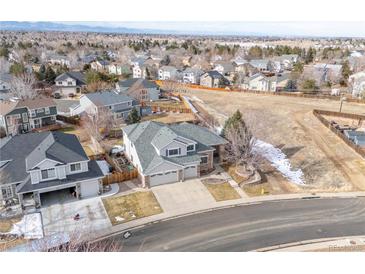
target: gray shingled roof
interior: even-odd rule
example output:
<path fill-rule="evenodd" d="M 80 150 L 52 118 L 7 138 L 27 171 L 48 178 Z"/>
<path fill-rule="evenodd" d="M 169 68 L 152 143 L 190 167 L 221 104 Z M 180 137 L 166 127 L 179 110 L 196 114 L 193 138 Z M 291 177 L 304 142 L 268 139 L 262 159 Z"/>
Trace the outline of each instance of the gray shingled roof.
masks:
<path fill-rule="evenodd" d="M 96 105 L 99 106 L 105 106 L 118 104 L 134 100 L 133 98 L 124 94 L 119 94 L 114 91 L 100 91 L 98 92 L 85 94 L 84 96 L 85 96 Z"/>
<path fill-rule="evenodd" d="M 29 175 L 28 170 L 41 161 L 47 158 L 64 163 L 68 163 L 89 160 L 80 143 L 75 135 L 55 131 L 53 132 L 31 133 L 14 136 L 4 145 L 0 148 L 0 162 L 3 161 L 9 160 L 8 164 L 4 165 L 2 169 L 9 177 L 9 182 L 19 182 L 25 180 Z"/>
<path fill-rule="evenodd" d="M 76 80 L 76 85 L 86 85 L 85 75 L 82 72 L 78 71 L 71 71 L 63 73 L 62 74 L 56 77 L 55 82 L 59 81 L 63 81 L 67 79 L 67 78 L 71 78 Z"/>
<path fill-rule="evenodd" d="M 161 162 L 165 161 L 180 165 L 182 165 L 193 162 L 200 161 L 200 157 L 194 153 L 192 153 L 186 156 L 170 158 L 158 155 L 155 148 L 162 148 L 174 140 L 185 142 L 184 137 L 197 143 L 197 151 L 213 150 L 212 146 L 228 143 L 226 140 L 205 128 L 188 123 L 184 123 L 173 125 L 168 125 L 158 122 L 148 121 L 127 126 L 123 130 L 135 147 L 141 164 L 142 171 L 146 174 Z"/>
<path fill-rule="evenodd" d="M 118 83 L 120 87 L 125 87 L 129 88 L 136 84 L 137 82 L 138 80 L 139 82 L 139 84 L 144 88 L 159 88 L 159 87 L 155 82 L 146 80 L 147 79 L 137 78 L 133 78 L 122 81 L 119 81 Z"/>

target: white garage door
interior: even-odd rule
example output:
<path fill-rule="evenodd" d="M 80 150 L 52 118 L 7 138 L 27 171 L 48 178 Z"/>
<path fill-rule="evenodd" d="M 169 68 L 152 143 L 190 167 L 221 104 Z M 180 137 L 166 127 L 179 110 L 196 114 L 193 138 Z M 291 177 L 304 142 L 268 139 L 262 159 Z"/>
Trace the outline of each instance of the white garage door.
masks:
<path fill-rule="evenodd" d="M 197 167 L 195 166 L 189 166 L 191 167 L 186 167 L 184 170 L 184 179 L 195 178 L 197 177 Z"/>
<path fill-rule="evenodd" d="M 80 188 L 81 194 L 81 198 L 96 196 L 98 195 L 99 189 L 99 184 L 97 180 L 95 181 L 90 181 L 81 183 Z"/>
<path fill-rule="evenodd" d="M 150 177 L 150 185 L 151 187 L 168 183 L 177 182 L 178 175 L 177 171 L 173 171 L 169 172 L 152 175 Z"/>

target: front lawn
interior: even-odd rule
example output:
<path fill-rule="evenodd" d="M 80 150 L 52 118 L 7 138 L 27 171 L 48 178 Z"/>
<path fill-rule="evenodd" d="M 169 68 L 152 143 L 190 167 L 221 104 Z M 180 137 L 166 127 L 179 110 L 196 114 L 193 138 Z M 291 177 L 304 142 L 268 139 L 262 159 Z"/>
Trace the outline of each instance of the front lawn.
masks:
<path fill-rule="evenodd" d="M 273 191 L 271 185 L 267 182 L 264 183 L 256 184 L 249 185 L 251 184 L 243 185 L 242 188 L 249 196 L 254 196 L 269 195 Z"/>
<path fill-rule="evenodd" d="M 240 199 L 241 197 L 231 185 L 226 181 L 220 183 L 218 182 L 211 182 L 203 180 L 202 181 L 203 183 L 214 198 L 217 202 L 222 201 L 229 200 Z"/>
<path fill-rule="evenodd" d="M 150 190 L 145 192 L 138 192 L 127 195 L 121 196 L 116 196 L 103 199 L 102 200 L 112 225 L 116 225 L 133 220 L 161 213 L 163 212 L 157 200 L 154 195 Z"/>
<path fill-rule="evenodd" d="M 10 232 L 10 231 L 15 223 L 17 223 L 23 218 L 21 217 L 16 217 L 12 218 L 0 219 L 0 233 L 5 233 Z"/>

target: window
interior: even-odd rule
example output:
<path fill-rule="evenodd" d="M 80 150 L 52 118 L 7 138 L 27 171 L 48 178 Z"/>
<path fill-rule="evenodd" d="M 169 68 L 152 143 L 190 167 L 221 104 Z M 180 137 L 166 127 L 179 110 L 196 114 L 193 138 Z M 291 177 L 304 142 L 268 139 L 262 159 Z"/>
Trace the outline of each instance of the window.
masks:
<path fill-rule="evenodd" d="M 36 115 L 36 113 L 34 109 L 33 108 L 30 112 L 30 116 L 33 117 L 37 116 Z"/>
<path fill-rule="evenodd" d="M 50 168 L 52 169 L 41 170 L 41 174 L 42 180 L 55 178 L 56 176 L 55 170 L 54 168 Z"/>
<path fill-rule="evenodd" d="M 72 86 L 73 84 L 73 82 L 71 81 L 69 81 L 67 82 L 68 86 Z"/>
<path fill-rule="evenodd" d="M 208 162 L 208 156 L 202 156 L 201 159 L 201 164 L 207 164 Z"/>
<path fill-rule="evenodd" d="M 44 109 L 42 108 L 38 109 L 37 108 L 37 113 L 43 113 L 44 111 Z"/>
<path fill-rule="evenodd" d="M 195 149 L 195 145 L 189 145 L 188 144 L 187 149 L 188 152 L 196 150 Z"/>
<path fill-rule="evenodd" d="M 81 170 L 81 164 L 79 163 L 75 163 L 77 164 L 71 164 L 70 167 L 71 172 L 73 172 Z"/>
<path fill-rule="evenodd" d="M 166 156 L 175 156 L 180 154 L 181 149 L 179 148 L 175 149 L 171 149 L 167 150 L 167 154 L 169 154 Z"/>
<path fill-rule="evenodd" d="M 27 113 L 22 113 L 22 118 L 23 122 L 28 122 L 28 117 Z"/>
<path fill-rule="evenodd" d="M 59 80 L 58 85 L 62 85 L 63 83 L 64 82 L 60 81 Z"/>
<path fill-rule="evenodd" d="M 5 199 L 9 199 L 13 197 L 13 187 L 11 186 L 5 186 L 1 188 L 2 199 L 7 200 Z"/>
<path fill-rule="evenodd" d="M 45 110 L 45 114 L 50 114 L 50 110 L 49 107 L 46 107 Z"/>

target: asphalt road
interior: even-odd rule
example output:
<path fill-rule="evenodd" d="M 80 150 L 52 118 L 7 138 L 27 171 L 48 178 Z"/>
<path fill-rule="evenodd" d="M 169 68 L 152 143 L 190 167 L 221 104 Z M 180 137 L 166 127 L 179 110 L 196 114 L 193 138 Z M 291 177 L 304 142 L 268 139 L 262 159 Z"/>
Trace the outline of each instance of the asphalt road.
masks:
<path fill-rule="evenodd" d="M 365 198 L 330 198 L 328 199 L 321 199 L 299 200 L 268 202 L 225 209 L 199 214 L 184 217 L 149 225 L 143 228 L 131 231 L 133 236 L 124 240 L 121 234 L 110 238 L 123 244 L 122 251 L 248 251 L 275 245 L 320 238 L 365 235 Z"/>

